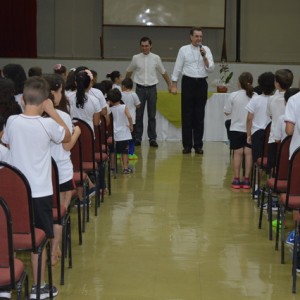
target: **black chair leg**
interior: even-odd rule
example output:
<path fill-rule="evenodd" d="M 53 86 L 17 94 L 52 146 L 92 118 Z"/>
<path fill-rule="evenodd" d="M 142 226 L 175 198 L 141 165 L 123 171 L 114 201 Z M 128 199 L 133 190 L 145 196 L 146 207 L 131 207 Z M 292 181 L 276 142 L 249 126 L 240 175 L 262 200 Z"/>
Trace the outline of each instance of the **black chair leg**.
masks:
<path fill-rule="evenodd" d="M 284 264 L 285 262 L 285 240 L 284 229 L 285 217 L 284 208 L 282 205 L 281 208 L 282 206 L 280 214 L 281 218 L 280 217 L 281 221 L 281 264 Z M 278 226 L 280 225 L 278 224 L 277 224 Z"/>
<path fill-rule="evenodd" d="M 262 227 L 262 221 L 263 211 L 263 207 L 265 200 L 265 191 L 264 189 L 260 202 L 260 210 L 259 219 L 258 228 L 261 229 Z"/>
<path fill-rule="evenodd" d="M 292 273 L 292 293 L 296 293 L 296 289 L 297 273 L 297 263 L 300 258 L 299 255 L 299 249 L 300 244 L 299 237 L 299 228 L 300 224 L 297 223 L 299 222 L 295 222 L 295 237 L 293 250 L 293 254 Z"/>

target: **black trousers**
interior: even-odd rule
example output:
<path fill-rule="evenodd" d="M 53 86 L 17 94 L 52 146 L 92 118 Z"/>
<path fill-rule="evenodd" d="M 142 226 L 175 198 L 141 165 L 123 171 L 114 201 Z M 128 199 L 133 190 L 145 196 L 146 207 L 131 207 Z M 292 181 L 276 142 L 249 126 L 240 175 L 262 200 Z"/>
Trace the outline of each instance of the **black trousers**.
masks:
<path fill-rule="evenodd" d="M 203 148 L 204 121 L 205 113 L 205 107 L 207 100 L 207 96 L 208 86 L 206 78 L 192 78 L 187 76 L 183 76 L 181 84 L 181 107 L 182 129 L 182 143 L 184 148 Z"/>

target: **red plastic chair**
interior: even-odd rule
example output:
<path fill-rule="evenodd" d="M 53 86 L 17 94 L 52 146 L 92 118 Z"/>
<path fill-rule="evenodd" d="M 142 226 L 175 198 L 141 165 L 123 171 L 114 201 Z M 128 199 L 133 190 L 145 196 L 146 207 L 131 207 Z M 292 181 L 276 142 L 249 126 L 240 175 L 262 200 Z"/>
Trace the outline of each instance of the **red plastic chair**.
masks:
<path fill-rule="evenodd" d="M 98 124 L 100 125 L 94 127 L 96 140 L 95 147 L 95 151 L 100 153 L 100 161 L 103 171 L 104 177 L 104 181 L 106 176 L 107 178 L 107 184 L 109 195 L 111 195 L 111 174 L 110 170 L 111 160 L 110 149 L 108 146 L 107 133 L 107 129 L 106 120 L 104 116 L 101 116 L 101 124 Z M 102 192 L 102 201 L 103 203 L 105 192 L 104 194 L 105 190 L 103 187 Z"/>
<path fill-rule="evenodd" d="M 62 246 L 61 265 L 60 284 L 64 286 L 64 278 L 65 258 L 68 253 L 68 258 L 69 268 L 72 268 L 72 264 L 71 229 L 71 220 L 69 211 L 64 206 L 60 204 L 60 197 L 59 178 L 59 174 L 58 170 L 57 165 L 54 159 L 52 157 L 52 179 L 53 191 L 52 204 L 53 220 L 54 224 L 58 224 L 63 227 L 62 236 Z"/>
<path fill-rule="evenodd" d="M 285 212 L 293 210 L 300 210 L 300 147 L 295 150 L 289 162 L 288 175 L 288 182 L 287 189 L 286 193 L 280 194 L 279 201 L 279 207 L 277 217 L 276 239 L 276 243 L 275 248 L 278 249 L 279 237 L 279 223 L 284 224 L 285 222 Z M 282 224 L 281 228 L 281 262 L 283 265 L 285 256 L 284 249 L 285 241 L 284 230 L 284 226 Z"/>
<path fill-rule="evenodd" d="M 12 219 L 14 225 L 13 230 L 13 243 L 15 251 L 24 251 L 33 252 L 39 256 L 37 274 L 38 278 L 37 287 L 37 299 L 40 300 L 41 270 L 41 259 L 43 250 L 46 246 L 47 257 L 48 275 L 50 293 L 50 298 L 53 299 L 52 288 L 52 273 L 51 262 L 50 241 L 43 230 L 34 227 L 34 217 L 31 190 L 28 180 L 22 172 L 16 168 L 4 162 L 0 162 L 0 187 L 1 195 L 5 200 L 10 208 Z"/>
<path fill-rule="evenodd" d="M 91 173 L 94 178 L 95 182 L 95 187 L 96 191 L 95 196 L 95 217 L 98 213 L 98 208 L 100 205 L 100 188 L 101 185 L 100 178 L 104 175 L 100 174 L 102 168 L 99 168 L 100 162 L 100 153 L 96 153 L 95 148 L 95 143 L 94 134 L 91 128 L 88 123 L 83 120 L 77 118 L 73 118 L 73 121 L 76 122 L 75 124 L 80 127 L 81 131 L 80 140 L 81 138 L 81 143 L 82 165 L 83 171 L 87 173 Z M 87 216 L 87 221 L 89 221 L 89 213 Z M 88 206 L 87 204 L 88 212 L 89 210 Z"/>
<path fill-rule="evenodd" d="M 79 245 L 80 244 L 81 246 L 82 242 L 82 233 L 85 232 L 85 227 L 86 213 L 87 207 L 86 205 L 88 197 L 88 182 L 86 178 L 84 178 L 83 168 L 82 164 L 81 143 L 81 139 L 80 136 L 71 150 L 71 159 L 73 166 L 73 179 L 77 187 L 82 187 L 83 189 L 83 193 L 82 197 L 83 201 L 81 204 L 80 198 L 77 192 L 77 190 L 74 191 L 74 195 L 72 199 L 77 204 L 78 218 Z M 83 202 L 83 216 L 81 219 L 81 205 Z"/>
<path fill-rule="evenodd" d="M 255 191 L 256 187 L 255 188 L 256 178 L 256 173 L 258 174 L 257 183 L 257 190 L 260 191 L 260 174 L 261 170 L 265 170 L 267 169 L 268 161 L 268 143 L 271 127 L 271 122 L 266 126 L 265 130 L 264 141 L 262 152 L 262 157 L 259 157 L 256 162 L 253 162 L 252 176 L 251 184 L 252 182 L 252 197 L 254 198 Z M 258 207 L 260 203 L 260 193 L 258 193 Z"/>
<path fill-rule="evenodd" d="M 260 210 L 259 223 L 258 228 L 261 229 L 262 222 L 263 208 L 265 201 L 265 190 L 268 194 L 267 198 L 268 206 L 269 235 L 269 239 L 272 240 L 272 194 L 278 194 L 286 192 L 288 183 L 287 181 L 288 177 L 289 153 L 289 149 L 291 140 L 291 136 L 287 136 L 280 144 L 278 149 L 276 167 L 275 172 L 275 176 L 267 179 L 265 186 L 262 191 L 262 197 L 260 205 Z"/>
<path fill-rule="evenodd" d="M 6 292 L 10 295 L 10 291 L 15 290 L 17 291 L 17 299 L 21 299 L 21 296 L 23 283 L 25 283 L 25 299 L 28 299 L 29 294 L 28 281 L 28 276 L 25 269 L 25 266 L 21 260 L 14 258 L 13 237 L 12 220 L 10 211 L 8 206 L 6 202 L 0 197 L 0 292 L 2 293 Z"/>

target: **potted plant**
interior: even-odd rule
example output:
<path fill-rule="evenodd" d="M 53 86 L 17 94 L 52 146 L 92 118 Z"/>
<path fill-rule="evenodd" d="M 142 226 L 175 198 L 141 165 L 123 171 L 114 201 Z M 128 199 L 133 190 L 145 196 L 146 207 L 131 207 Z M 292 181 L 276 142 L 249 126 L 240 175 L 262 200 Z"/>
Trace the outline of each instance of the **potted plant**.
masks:
<path fill-rule="evenodd" d="M 220 65 L 220 78 L 217 85 L 217 92 L 220 93 L 226 93 L 228 90 L 228 85 L 233 75 L 233 72 L 230 72 L 228 64 L 223 61 L 222 61 Z"/>

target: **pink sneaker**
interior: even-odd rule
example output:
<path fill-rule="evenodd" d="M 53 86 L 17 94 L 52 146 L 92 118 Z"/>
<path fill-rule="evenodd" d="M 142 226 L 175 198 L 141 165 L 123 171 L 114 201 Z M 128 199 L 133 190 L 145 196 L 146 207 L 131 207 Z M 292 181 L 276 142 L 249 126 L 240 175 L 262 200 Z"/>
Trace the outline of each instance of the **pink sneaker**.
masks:
<path fill-rule="evenodd" d="M 242 186 L 243 189 L 250 189 L 251 187 L 249 179 L 244 179 Z"/>
<path fill-rule="evenodd" d="M 231 187 L 235 189 L 240 189 L 241 187 L 241 183 L 239 179 L 234 179 L 231 184 Z"/>

